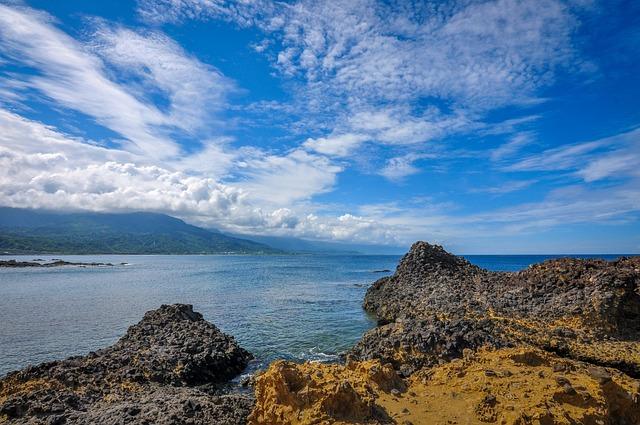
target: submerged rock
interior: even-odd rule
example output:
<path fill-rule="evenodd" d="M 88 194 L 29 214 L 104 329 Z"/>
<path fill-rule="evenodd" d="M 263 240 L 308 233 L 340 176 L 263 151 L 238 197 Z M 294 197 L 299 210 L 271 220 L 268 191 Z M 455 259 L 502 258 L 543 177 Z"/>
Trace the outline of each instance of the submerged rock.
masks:
<path fill-rule="evenodd" d="M 124 337 L 112 346 L 86 355 L 34 366 L 6 375 L 0 382 L 0 417 L 13 423 L 100 423 L 109 424 L 123 423 L 202 424 L 207 423 L 242 424 L 252 407 L 252 400 L 243 395 L 215 395 L 215 386 L 232 378 L 245 368 L 252 356 L 237 344 L 235 340 L 207 321 L 189 305 L 176 304 L 163 306 L 147 313 L 139 323 L 130 327 Z"/>

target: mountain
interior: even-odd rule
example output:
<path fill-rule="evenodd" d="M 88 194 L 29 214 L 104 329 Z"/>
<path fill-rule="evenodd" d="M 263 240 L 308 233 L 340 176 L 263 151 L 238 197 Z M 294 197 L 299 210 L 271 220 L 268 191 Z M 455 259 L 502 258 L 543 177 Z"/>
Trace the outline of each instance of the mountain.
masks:
<path fill-rule="evenodd" d="M 233 253 L 259 254 L 282 252 L 264 244 L 231 236 L 190 225 L 179 219 L 163 214 L 141 212 L 133 213 L 80 213 L 58 212 L 0 207 L 0 253 L 15 254 L 47 253 L 56 254 L 210 254 Z"/>
<path fill-rule="evenodd" d="M 406 247 L 375 245 L 334 242 L 318 241 L 289 237 L 256 235 L 234 234 L 227 234 L 233 237 L 239 237 L 259 243 L 265 244 L 277 249 L 289 252 L 302 253 L 325 254 L 344 254 L 342 255 L 355 254 L 384 255 L 399 255 L 406 252 Z"/>

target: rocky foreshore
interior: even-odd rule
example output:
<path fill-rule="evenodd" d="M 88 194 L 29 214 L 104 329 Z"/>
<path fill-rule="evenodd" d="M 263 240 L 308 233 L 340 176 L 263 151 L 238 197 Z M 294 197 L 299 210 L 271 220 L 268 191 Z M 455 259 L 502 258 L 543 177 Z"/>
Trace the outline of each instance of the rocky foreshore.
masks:
<path fill-rule="evenodd" d="M 515 273 L 487 271 L 447 252 L 439 246 L 418 241 L 401 261 L 394 275 L 380 279 L 368 289 L 363 307 L 378 317 L 379 325 L 367 333 L 347 354 L 343 365 L 276 363 L 256 380 L 256 406 L 250 418 L 253 424 L 318 424 L 323 423 L 416 424 L 564 424 L 623 425 L 640 424 L 640 346 L 640 257 L 619 259 L 615 261 L 564 259 L 546 261 Z"/>
<path fill-rule="evenodd" d="M 0 380 L 0 422 L 23 424 L 243 424 L 253 405 L 252 397 L 236 394 L 219 394 L 218 386 L 239 374 L 247 365 L 252 355 L 237 344 L 235 340 L 204 319 L 188 305 L 162 305 L 159 309 L 146 313 L 139 323 L 130 327 L 125 335 L 112 346 L 87 355 L 42 364 L 11 373 Z"/>
<path fill-rule="evenodd" d="M 462 258 L 449 254 L 441 247 L 418 242 L 401 261 L 395 274 L 379 280 L 371 286 L 365 297 L 364 308 L 377 316 L 382 325 L 366 334 L 350 353 L 356 359 L 380 359 L 391 362 L 407 375 L 417 369 L 460 357 L 464 348 L 475 349 L 488 346 L 498 348 L 528 344 L 570 358 L 619 369 L 637 378 L 640 374 L 640 257 L 622 258 L 615 261 L 564 259 L 546 261 L 519 272 L 491 272 L 472 265 Z M 405 350 L 413 354 L 405 362 L 397 355 Z"/>
<path fill-rule="evenodd" d="M 255 398 L 237 394 L 220 394 L 216 386 L 240 373 L 252 356 L 186 305 L 164 306 L 148 313 L 113 346 L 88 355 L 40 365 L 9 374 L 0 381 L 0 421 L 15 423 L 252 424 L 495 424 L 514 425 L 541 424 L 636 425 L 640 423 L 640 256 L 613 261 L 561 259 L 542 262 L 517 273 L 489 272 L 445 251 L 442 247 L 418 241 L 403 258 L 392 276 L 381 278 L 368 289 L 363 306 L 378 318 L 378 326 L 365 334 L 339 364 L 275 362 L 253 380 Z"/>

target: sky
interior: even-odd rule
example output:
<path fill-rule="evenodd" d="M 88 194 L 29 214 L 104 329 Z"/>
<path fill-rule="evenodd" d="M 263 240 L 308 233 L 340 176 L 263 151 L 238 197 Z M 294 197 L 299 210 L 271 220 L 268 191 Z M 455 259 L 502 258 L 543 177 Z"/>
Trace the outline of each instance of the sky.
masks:
<path fill-rule="evenodd" d="M 315 240 L 405 247 L 417 240 L 431 241 L 460 253 L 639 253 L 640 241 L 640 2 L 573 0 L 348 1 L 298 0 L 275 2 L 259 0 L 0 1 L 0 206 L 113 212 L 152 211 L 179 217 L 190 223 L 233 233 L 296 237 Z"/>

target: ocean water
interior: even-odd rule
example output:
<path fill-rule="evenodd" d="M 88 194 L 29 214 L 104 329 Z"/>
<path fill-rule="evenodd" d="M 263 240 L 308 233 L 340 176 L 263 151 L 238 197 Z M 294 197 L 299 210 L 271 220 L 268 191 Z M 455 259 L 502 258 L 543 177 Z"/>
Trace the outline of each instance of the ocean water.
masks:
<path fill-rule="evenodd" d="M 188 303 L 224 331 L 233 335 L 242 345 L 257 357 L 251 368 L 256 369 L 277 358 L 330 361 L 354 344 L 364 332 L 375 325 L 375 321 L 361 310 L 361 304 L 368 285 L 388 273 L 375 273 L 376 270 L 395 269 L 400 256 L 332 255 L 244 256 L 106 256 L 55 256 L 68 261 L 126 263 L 112 267 L 77 267 L 0 269 L 0 375 L 32 364 L 86 353 L 112 344 L 133 324 L 141 319 L 145 311 L 170 303 Z M 493 270 L 517 270 L 552 256 L 469 256 L 469 261 Z M 51 256 L 15 256 L 1 259 L 31 260 L 35 258 L 50 260 Z"/>
<path fill-rule="evenodd" d="M 498 271 L 518 271 L 526 268 L 530 265 L 545 261 L 546 260 L 567 257 L 586 259 L 596 258 L 597 259 L 613 260 L 624 256 L 624 254 L 599 254 L 597 255 L 470 255 L 464 256 L 467 260 L 476 265 L 489 270 Z"/>

